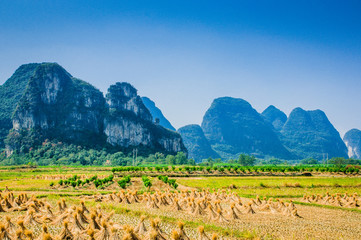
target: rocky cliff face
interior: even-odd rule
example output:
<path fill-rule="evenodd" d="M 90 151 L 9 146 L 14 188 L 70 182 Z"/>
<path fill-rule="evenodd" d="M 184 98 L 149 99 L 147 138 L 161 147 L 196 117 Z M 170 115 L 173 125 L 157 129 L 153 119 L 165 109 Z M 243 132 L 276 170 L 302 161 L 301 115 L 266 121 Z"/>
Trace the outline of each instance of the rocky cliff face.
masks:
<path fill-rule="evenodd" d="M 227 97 L 223 97 L 214 100 L 211 106 L 207 111 L 203 118 L 202 127 L 206 137 L 215 151 L 223 158 L 237 158 L 240 153 L 252 154 L 259 157 L 271 156 L 286 159 L 291 158 L 290 153 L 284 148 L 270 124 L 266 123 L 263 117 L 247 102 L 245 100 Z"/>
<path fill-rule="evenodd" d="M 19 67 L 15 72 L 4 84 L 0 86 L 0 148 L 4 147 L 4 140 L 8 134 L 10 129 L 12 128 L 12 116 L 18 103 L 20 99 L 24 93 L 29 80 L 32 76 L 35 70 L 40 64 L 32 63 L 34 64 L 26 64 Z"/>
<path fill-rule="evenodd" d="M 28 148 L 40 143 L 45 139 L 55 139 L 81 145 L 92 146 L 104 146 L 108 143 L 115 147 L 126 148 L 139 146 L 150 151 L 160 151 L 172 153 L 179 151 L 186 151 L 179 134 L 168 131 L 152 123 L 152 117 L 149 111 L 144 105 L 135 88 L 127 83 L 118 83 L 110 87 L 106 99 L 100 91 L 89 84 L 73 77 L 60 66 L 54 63 L 42 63 L 35 68 L 33 75 L 29 78 L 26 89 L 18 103 L 13 118 L 13 128 L 7 138 L 9 150 L 24 148 Z"/>
<path fill-rule="evenodd" d="M 105 120 L 105 133 L 107 136 L 107 142 L 114 146 L 118 145 L 126 147 L 131 146 L 149 146 L 152 148 L 162 148 L 169 152 L 186 151 L 179 133 L 172 132 L 160 126 L 155 125 L 152 121 L 152 117 L 148 109 L 147 109 L 138 95 L 136 89 L 127 83 L 117 83 L 116 85 L 112 85 L 108 90 L 107 101 L 110 107 L 109 114 Z"/>
<path fill-rule="evenodd" d="M 175 129 L 171 124 L 165 117 L 162 112 L 155 104 L 152 100 L 147 97 L 142 97 L 142 100 L 145 106 L 147 107 L 151 114 L 153 118 L 153 120 L 154 122 L 157 118 L 159 121 L 159 125 L 163 126 L 163 127 L 173 131 L 175 131 Z"/>
<path fill-rule="evenodd" d="M 29 80 L 26 90 L 18 104 L 13 117 L 13 130 L 10 134 L 10 138 L 14 136 L 13 144 L 9 144 L 16 148 L 19 145 L 23 145 L 24 136 L 18 135 L 19 132 L 29 131 L 36 131 L 42 138 L 57 139 L 60 141 L 69 141 L 73 143 L 85 145 L 95 145 L 100 144 L 103 137 L 103 119 L 105 107 L 105 101 L 101 92 L 90 85 L 80 80 L 74 78 L 60 66 L 57 64 L 45 63 L 38 66 L 33 75 Z M 18 136 L 20 141 L 14 141 Z"/>
<path fill-rule="evenodd" d="M 265 118 L 265 120 L 271 124 L 273 124 L 272 125 L 276 131 L 280 131 L 284 125 L 287 120 L 287 118 L 286 114 L 277 108 L 272 105 L 271 104 L 268 108 L 263 111 L 261 115 Z"/>
<path fill-rule="evenodd" d="M 306 111 L 300 108 L 296 108 L 291 113 L 287 121 L 281 131 L 283 144 L 300 158 L 311 158 L 322 159 L 328 156 L 329 158 L 336 157 L 347 157 L 347 149 L 338 132 L 329 121 L 325 113 L 320 110 L 310 111 Z"/>
<path fill-rule="evenodd" d="M 188 154 L 189 158 L 193 158 L 196 162 L 200 162 L 204 159 L 206 159 L 210 157 L 214 159 L 219 158 L 221 157 L 214 151 L 206 138 L 202 129 L 199 125 L 191 124 L 193 125 L 188 125 L 178 129 L 178 131 L 181 135 L 185 145 L 188 151 Z"/>
<path fill-rule="evenodd" d="M 348 151 L 348 156 L 351 158 L 361 159 L 361 131 L 357 129 L 352 129 L 346 133 L 343 139 L 347 147 Z"/>
<path fill-rule="evenodd" d="M 152 116 L 141 100 L 140 96 L 137 95 L 137 91 L 134 87 L 127 83 L 116 83 L 115 85 L 111 85 L 108 90 L 107 97 L 107 102 L 110 108 L 117 111 L 122 111 L 132 113 L 137 117 L 143 120 L 148 121 L 152 121 Z"/>

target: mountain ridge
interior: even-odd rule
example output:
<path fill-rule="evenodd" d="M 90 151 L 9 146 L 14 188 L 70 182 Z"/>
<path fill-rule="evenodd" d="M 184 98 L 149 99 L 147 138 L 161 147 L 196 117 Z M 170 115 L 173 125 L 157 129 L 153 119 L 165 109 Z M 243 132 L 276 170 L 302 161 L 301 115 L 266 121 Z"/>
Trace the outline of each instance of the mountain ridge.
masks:
<path fill-rule="evenodd" d="M 39 144 L 46 139 L 52 139 L 91 147 L 98 146 L 112 146 L 121 150 L 131 147 L 137 147 L 149 152 L 157 152 L 174 153 L 186 150 L 179 134 L 154 124 L 150 113 L 143 103 L 135 88 L 128 83 L 117 83 L 110 86 L 105 98 L 102 92 L 87 82 L 75 78 L 57 63 L 41 63 L 36 67 L 34 72 L 28 80 L 27 86 L 15 109 L 12 121 L 13 126 L 8 135 L 6 141 L 9 153 L 15 150 L 25 151 Z"/>
<path fill-rule="evenodd" d="M 32 75 L 39 64 L 37 63 L 31 63 L 27 64 L 24 64 L 19 67 L 8 80 L 6 80 L 4 84 L 0 85 L 0 110 L 1 108 L 0 115 L 0 147 L 4 147 L 4 141 L 9 131 L 12 127 L 12 116 L 14 112 L 18 102 L 22 96 L 26 88 L 29 79 Z"/>
<path fill-rule="evenodd" d="M 284 148 L 275 132 L 270 127 L 270 126 L 258 112 L 252 107 L 250 103 L 241 98 L 222 97 L 214 100 L 205 114 L 201 125 L 206 137 L 215 151 L 223 158 L 227 159 L 231 157 L 238 157 L 238 155 L 242 153 L 251 154 L 260 157 L 272 156 L 284 159 L 292 158 L 291 154 Z"/>
<path fill-rule="evenodd" d="M 310 111 L 303 110 L 302 108 L 298 107 L 291 112 L 281 131 L 281 140 L 284 145 L 300 158 L 315 158 L 319 160 L 324 159 L 326 154 L 329 158 L 335 157 L 347 157 L 346 147 L 340 136 L 339 132 L 336 130 L 328 119 L 325 113 L 319 109 Z"/>
<path fill-rule="evenodd" d="M 315 158 L 319 160 L 329 157 L 360 157 L 356 129 L 350 130 L 343 140 L 323 111 L 318 109 L 309 111 L 299 108 L 294 108 L 288 116 L 272 104 L 261 113 L 257 112 L 250 103 L 241 98 L 223 97 L 214 99 L 204 116 L 201 126 L 192 124 L 180 128 L 177 132 L 153 101 L 146 97 L 140 97 L 134 87 L 128 83 L 116 83 L 110 86 L 106 94 L 85 81 L 75 78 L 57 63 L 31 63 L 21 65 L 14 73 L 0 88 L 0 147 L 4 147 L 5 139 L 9 151 L 29 149 L 48 138 L 92 147 L 97 146 L 109 146 L 123 150 L 136 146 L 149 152 L 160 151 L 171 153 L 182 151 L 187 152 L 185 144 L 189 150 L 189 156 L 198 161 L 209 157 L 226 159 L 235 158 L 242 153 L 253 155 L 260 158 L 300 159 L 307 158 Z"/>
<path fill-rule="evenodd" d="M 283 112 L 274 106 L 272 105 L 271 105 L 265 109 L 261 114 L 269 123 L 271 123 L 275 130 L 279 132 L 282 128 L 287 120 L 287 115 Z"/>

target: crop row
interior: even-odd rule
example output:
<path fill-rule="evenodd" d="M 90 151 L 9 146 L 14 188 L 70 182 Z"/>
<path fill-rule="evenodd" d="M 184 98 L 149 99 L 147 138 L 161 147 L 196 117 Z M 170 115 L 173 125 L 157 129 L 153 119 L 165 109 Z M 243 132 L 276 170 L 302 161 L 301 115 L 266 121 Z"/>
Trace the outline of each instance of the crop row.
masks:
<path fill-rule="evenodd" d="M 326 166 L 308 166 L 304 165 L 296 166 L 236 166 L 210 166 L 206 167 L 202 166 L 169 166 L 159 167 L 161 166 L 149 167 L 125 166 L 112 168 L 112 173 L 119 172 L 142 172 L 146 171 L 153 172 L 153 171 L 158 172 L 197 172 L 197 171 L 209 173 L 218 172 L 242 173 L 263 172 L 319 172 L 342 173 L 349 174 L 354 173 L 358 173 L 361 171 L 359 166 L 354 166 L 350 165 L 346 166 L 338 166 L 334 165 Z"/>
<path fill-rule="evenodd" d="M 97 188 L 102 186 L 113 182 L 114 175 L 109 175 L 108 177 L 101 179 L 99 179 L 97 175 L 95 175 L 89 178 L 82 180 L 81 181 L 80 176 L 76 175 L 73 175 L 73 176 L 65 180 L 59 180 L 58 183 L 61 186 L 71 186 L 73 187 L 82 186 L 85 184 L 94 183 L 95 187 Z M 52 182 L 51 185 L 54 185 Z"/>

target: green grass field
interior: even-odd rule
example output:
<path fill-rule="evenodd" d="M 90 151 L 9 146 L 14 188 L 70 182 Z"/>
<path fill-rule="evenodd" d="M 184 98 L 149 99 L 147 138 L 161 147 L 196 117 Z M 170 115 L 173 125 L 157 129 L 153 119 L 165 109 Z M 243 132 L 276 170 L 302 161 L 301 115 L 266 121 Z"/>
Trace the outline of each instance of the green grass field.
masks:
<path fill-rule="evenodd" d="M 254 176 L 256 177 L 226 177 L 222 178 L 220 177 L 178 178 L 177 180 L 180 184 L 199 189 L 205 188 L 216 189 L 229 189 L 232 184 L 236 188 L 231 190 L 243 196 L 248 197 L 262 196 L 269 197 L 281 197 L 294 198 L 301 197 L 305 194 L 324 194 L 327 192 L 333 194 L 341 192 L 356 193 L 361 194 L 361 177 L 260 177 Z"/>

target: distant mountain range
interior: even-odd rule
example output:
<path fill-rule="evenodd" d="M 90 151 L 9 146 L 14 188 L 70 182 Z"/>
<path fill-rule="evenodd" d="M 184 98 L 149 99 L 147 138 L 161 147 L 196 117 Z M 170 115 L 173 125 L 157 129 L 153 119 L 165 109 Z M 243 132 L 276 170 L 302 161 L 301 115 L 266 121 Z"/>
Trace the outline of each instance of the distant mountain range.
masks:
<path fill-rule="evenodd" d="M 289 117 L 279 109 L 271 105 L 260 114 L 246 101 L 242 99 L 228 97 L 216 98 L 204 115 L 201 130 L 195 127 L 191 128 L 187 126 L 178 130 L 182 137 L 190 155 L 196 160 L 200 161 L 205 158 L 204 152 L 209 156 L 215 156 L 212 150 L 224 159 L 236 158 L 242 153 L 253 155 L 260 158 L 275 158 L 295 160 L 299 159 L 312 158 L 320 160 L 335 157 L 348 157 L 348 151 L 350 157 L 360 158 L 360 132 L 354 130 L 350 133 L 345 135 L 345 141 L 348 146 L 349 152 L 338 132 L 329 121 L 325 113 L 320 110 L 310 111 L 306 111 L 298 107 L 292 111 Z M 200 141 L 202 134 L 203 129 L 205 140 Z"/>
<path fill-rule="evenodd" d="M 310 111 L 306 111 L 300 108 L 295 108 L 290 114 L 281 131 L 281 140 L 286 147 L 298 158 L 309 158 L 322 159 L 336 157 L 343 157 L 347 158 L 347 149 L 338 132 L 329 121 L 325 113 L 320 110 Z"/>
<path fill-rule="evenodd" d="M 221 157 L 226 159 L 233 158 L 238 158 L 240 153 L 247 153 L 252 154 L 258 157 L 263 157 L 270 156 L 287 159 L 292 157 L 289 151 L 284 147 L 269 123 L 265 121 L 263 117 L 246 101 L 242 99 L 225 97 L 215 99 L 205 114 L 201 125 L 205 135 L 212 147 Z"/>
<path fill-rule="evenodd" d="M 204 115 L 202 125 L 188 125 L 176 130 L 153 101 L 146 97 L 139 97 L 136 89 L 128 83 L 117 83 L 109 87 L 106 96 L 90 84 L 76 78 L 56 63 L 36 63 L 21 65 L 15 72 L 0 88 L 0 147 L 6 148 L 9 155 L 13 151 L 26 152 L 31 148 L 41 144 L 45 139 L 52 139 L 89 147 L 111 147 L 120 151 L 135 148 L 141 149 L 145 153 L 163 152 L 165 153 L 188 152 L 190 158 L 194 158 L 198 162 L 209 157 L 226 159 L 237 158 L 241 153 L 250 154 L 260 158 L 298 159 L 313 158 L 320 160 L 335 157 L 344 157 L 361 158 L 361 130 L 353 129 L 346 133 L 343 140 L 328 119 L 325 113 L 320 110 L 306 111 L 300 108 L 294 109 L 288 116 L 272 105 L 259 114 L 247 101 L 238 98 L 224 97 L 215 99 Z"/>
<path fill-rule="evenodd" d="M 179 151 L 187 152 L 181 137 L 177 132 L 169 130 L 153 122 L 153 117 L 133 86 L 128 83 L 117 83 L 109 87 L 106 97 L 97 89 L 88 83 L 73 77 L 57 63 L 42 63 L 40 64 L 27 64 L 20 67 L 8 81 L 0 87 L 0 101 L 1 145 L 5 146 L 9 155 L 13 151 L 26 152 L 31 148 L 39 145 L 47 139 L 61 141 L 89 147 L 109 147 L 123 151 L 136 147 L 142 152 L 147 153 L 161 152 L 174 154 Z"/>

